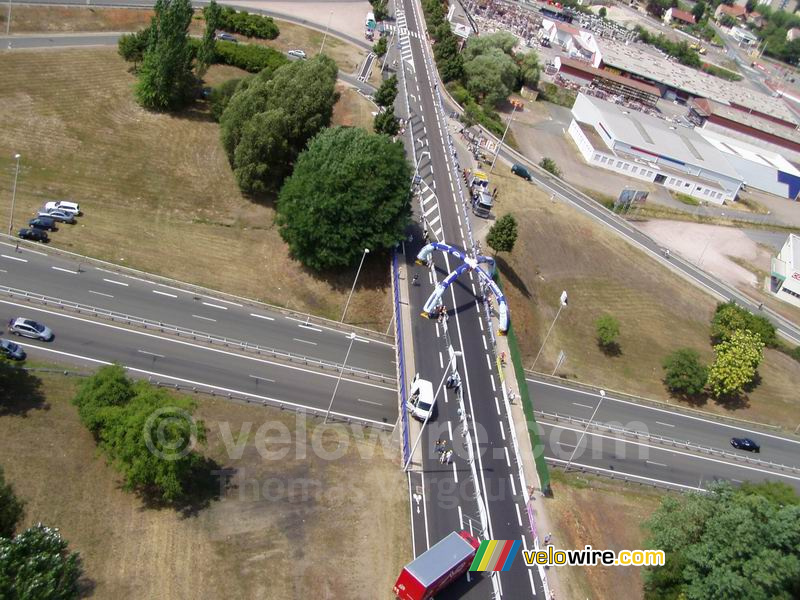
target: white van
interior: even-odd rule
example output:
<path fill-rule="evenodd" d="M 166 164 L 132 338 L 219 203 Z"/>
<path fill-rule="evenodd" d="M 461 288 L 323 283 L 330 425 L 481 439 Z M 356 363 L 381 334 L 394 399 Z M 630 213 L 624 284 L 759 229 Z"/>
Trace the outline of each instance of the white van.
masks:
<path fill-rule="evenodd" d="M 406 406 L 413 417 L 421 421 L 432 418 L 434 414 L 434 407 L 433 388 L 431 382 L 420 378 L 419 374 L 416 374 L 412 382 L 409 395 Z"/>

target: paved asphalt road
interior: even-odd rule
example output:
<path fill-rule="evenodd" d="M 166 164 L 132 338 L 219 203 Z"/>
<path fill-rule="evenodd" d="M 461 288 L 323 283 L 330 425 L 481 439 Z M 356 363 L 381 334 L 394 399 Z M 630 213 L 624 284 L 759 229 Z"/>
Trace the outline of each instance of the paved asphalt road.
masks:
<path fill-rule="evenodd" d="M 0 300 L 0 318 L 3 324 L 13 316 L 22 314 L 45 323 L 54 331 L 55 339 L 49 343 L 5 335 L 24 346 L 32 356 L 49 360 L 94 364 L 117 362 L 130 369 L 138 376 L 151 376 L 155 379 L 194 387 L 215 389 L 219 392 L 246 395 L 273 403 L 289 403 L 324 413 L 328 408 L 337 380 L 336 372 L 324 372 L 255 356 L 239 354 L 227 350 L 130 329 L 104 322 L 94 321 L 81 316 L 63 314 L 47 308 L 34 308 L 12 301 Z M 394 386 L 343 377 L 336 394 L 332 414 L 384 424 L 393 425 L 397 417 L 397 394 Z"/>
<path fill-rule="evenodd" d="M 79 273 L 77 261 L 54 254 L 46 254 L 46 247 L 35 251 L 26 249 L 16 252 L 12 244 L 2 240 L 0 247 L 0 285 L 178 326 L 217 336 L 225 337 L 283 351 L 340 364 L 351 344 L 347 333 L 315 324 L 306 325 L 302 319 L 270 310 L 264 306 L 247 304 L 210 295 L 204 296 L 186 289 L 156 283 L 139 277 L 112 272 L 96 266 L 83 264 Z M 346 365 L 394 376 L 396 371 L 394 363 L 395 353 L 393 344 L 356 335 Z"/>

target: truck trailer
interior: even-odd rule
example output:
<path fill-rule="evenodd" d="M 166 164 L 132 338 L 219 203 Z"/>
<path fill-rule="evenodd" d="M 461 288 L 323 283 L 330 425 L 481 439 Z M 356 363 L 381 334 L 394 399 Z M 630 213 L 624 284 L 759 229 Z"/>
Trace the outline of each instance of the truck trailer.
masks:
<path fill-rule="evenodd" d="M 394 586 L 393 591 L 399 600 L 428 600 L 466 572 L 480 546 L 480 542 L 467 531 L 453 532 L 434 545 L 403 568 Z"/>

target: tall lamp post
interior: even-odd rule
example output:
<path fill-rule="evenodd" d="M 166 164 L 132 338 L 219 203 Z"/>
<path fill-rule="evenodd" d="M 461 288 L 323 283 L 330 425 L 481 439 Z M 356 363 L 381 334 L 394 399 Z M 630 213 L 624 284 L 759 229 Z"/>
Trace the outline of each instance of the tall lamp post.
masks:
<path fill-rule="evenodd" d="M 8 0 L 7 21 L 7 26 L 6 33 L 7 37 L 10 33 L 11 15 L 11 9 L 12 7 L 11 0 Z"/>
<path fill-rule="evenodd" d="M 591 416 L 589 421 L 577 442 L 575 447 L 568 461 L 566 466 L 565 471 L 568 471 L 572 461 L 588 429 L 591 425 L 594 418 L 599 409 L 607 393 L 603 390 L 599 390 L 600 399 Z"/>
<path fill-rule="evenodd" d="M 568 303 L 568 298 L 567 293 L 564 289 L 560 297 L 560 305 L 556 315 L 544 339 L 532 365 L 530 369 L 532 372 L 538 359 L 541 354 L 547 340 L 559 316 L 561 311 Z"/>
<path fill-rule="evenodd" d="M 366 256 L 370 251 L 368 248 L 365 248 L 363 252 L 361 260 L 347 301 L 341 318 L 340 322 L 343 322 L 357 281 L 361 269 L 363 265 L 364 260 Z"/>
<path fill-rule="evenodd" d="M 503 144 L 508 131 L 513 120 L 514 113 L 517 108 L 516 102 L 513 106 L 512 112 L 501 139 L 494 156 L 490 169 L 490 174 L 492 173 L 500 150 Z"/>
<path fill-rule="evenodd" d="M 11 213 L 10 216 L 8 230 L 8 234 L 11 235 L 13 227 L 13 216 L 15 204 L 15 199 L 17 184 L 20 162 L 21 155 L 18 153 L 13 156 L 16 160 L 16 164 L 15 173 L 12 191 Z"/>
<path fill-rule="evenodd" d="M 423 156 L 427 155 L 430 159 L 430 154 L 428 151 L 424 151 L 422 152 L 421 152 L 417 160 L 417 161 L 414 174 L 412 178 L 412 184 L 415 184 L 418 175 L 421 162 Z"/>
<path fill-rule="evenodd" d="M 342 376 L 350 352 L 352 348 L 353 342 L 356 336 L 357 335 L 353 332 L 349 334 L 350 343 L 344 360 L 340 368 L 339 373 L 331 399 L 325 416 L 324 423 L 327 423 L 332 407 Z"/>
<path fill-rule="evenodd" d="M 329 14 L 329 19 L 328 19 L 324 35 L 322 41 L 320 49 L 319 54 L 322 54 L 324 47 L 332 18 L 333 10 L 331 10 Z"/>

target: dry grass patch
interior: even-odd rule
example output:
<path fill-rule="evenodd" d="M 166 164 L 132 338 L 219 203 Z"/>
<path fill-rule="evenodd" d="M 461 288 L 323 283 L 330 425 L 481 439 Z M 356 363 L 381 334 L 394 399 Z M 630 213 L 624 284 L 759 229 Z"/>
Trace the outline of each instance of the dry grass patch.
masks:
<path fill-rule="evenodd" d="M 553 483 L 554 499 L 548 500 L 546 509 L 553 528 L 555 547 L 561 549 L 581 549 L 589 543 L 594 549 L 629 550 L 643 548 L 645 533 L 641 526 L 659 506 L 662 492 L 585 475 L 564 475 L 562 471 L 553 470 Z M 622 598 L 632 600 L 643 598 L 641 569 L 637 567 L 577 567 L 561 566 L 555 567 L 559 590 L 558 598 Z"/>
<path fill-rule="evenodd" d="M 340 100 L 335 107 L 333 119 L 335 123 L 339 125 L 360 127 L 368 131 L 372 132 L 374 119 L 373 112 L 377 111 L 376 105 L 366 98 L 355 89 L 345 84 L 337 84 L 337 90 L 341 95 Z"/>
<path fill-rule="evenodd" d="M 27 507 L 23 527 L 40 521 L 60 527 L 71 548 L 80 552 L 96 598 L 281 598 L 301 600 L 308 598 L 390 599 L 393 580 L 411 553 L 406 486 L 396 455 L 387 457 L 370 442 L 332 435 L 318 436 L 332 452 L 336 439 L 349 442 L 342 458 L 325 460 L 314 453 L 311 445 L 317 422 L 311 421 L 298 431 L 294 414 L 200 398 L 197 413 L 210 430 L 206 454 L 232 474 L 231 485 L 218 500 L 188 517 L 174 510 L 148 508 L 136 495 L 122 491 L 117 473 L 106 464 L 70 402 L 77 381 L 60 376 L 44 376 L 41 384 L 48 405 L 22 414 L 0 416 L 0 437 L 3 441 L 2 467 Z M 256 428 L 267 421 L 288 429 L 301 454 L 292 449 L 284 460 L 264 460 L 254 446 Z M 219 423 L 227 423 L 235 440 L 245 423 L 254 424 L 240 458 L 230 458 L 221 437 Z M 286 447 L 267 443 L 271 451 Z M 13 398 L 11 402 L 24 403 L 25 398 Z"/>
<path fill-rule="evenodd" d="M 156 114 L 141 109 L 132 98 L 133 75 L 114 49 L 76 49 L 53 52 L 13 52 L 0 63 L 0 117 L 5 127 L 0 143 L 0 190 L 12 188 L 14 152 L 23 154 L 14 224 L 20 226 L 49 198 L 72 198 L 81 203 L 86 214 L 75 227 L 65 226 L 53 236 L 53 244 L 72 251 L 331 318 L 339 318 L 356 270 L 321 276 L 309 272 L 291 258 L 273 223 L 274 208 L 272 199 L 255 200 L 244 197 L 238 189 L 220 143 L 218 125 L 212 122 L 202 102 L 178 115 Z M 384 331 L 391 317 L 387 260 L 377 254 L 369 256 L 349 313 L 351 322 Z M 214 66 L 207 76 L 209 83 L 242 73 L 229 67 Z M 9 203 L 0 203 L 0 219 L 8 220 Z"/>
<path fill-rule="evenodd" d="M 536 365 L 536 371 L 552 372 L 560 350 L 566 353 L 566 362 L 559 370 L 559 375 L 612 389 L 670 401 L 662 382 L 664 356 L 681 347 L 694 347 L 708 364 L 714 359 L 709 339 L 709 323 L 717 301 L 616 236 L 611 231 L 566 204 L 550 201 L 549 196 L 503 169 L 494 173 L 491 183 L 499 188 L 498 216 L 512 211 L 519 222 L 519 238 L 511 256 L 500 255 L 500 263 L 525 366 L 530 367 L 555 316 L 561 291 L 568 290 L 569 306 L 563 310 Z M 800 365 L 773 351 L 767 351 L 761 368 L 762 382 L 750 395 L 743 406 L 732 407 L 709 401 L 702 408 L 749 419 L 796 427 L 797 400 L 792 398 L 788 378 L 800 378 Z M 620 322 L 620 354 L 612 357 L 603 353 L 596 342 L 595 320 L 604 313 L 612 314 Z"/>
<path fill-rule="evenodd" d="M 149 9 L 41 6 L 23 6 L 15 5 L 12 10 L 11 34 L 46 32 L 67 33 L 71 32 L 136 31 L 148 26 L 154 13 Z M 0 16 L 0 24 L 5 32 L 7 13 L 5 9 Z"/>

